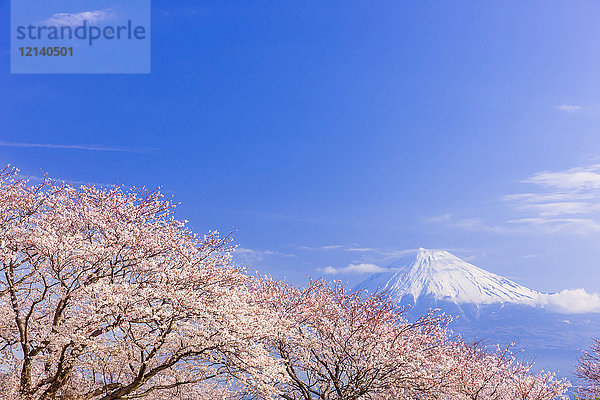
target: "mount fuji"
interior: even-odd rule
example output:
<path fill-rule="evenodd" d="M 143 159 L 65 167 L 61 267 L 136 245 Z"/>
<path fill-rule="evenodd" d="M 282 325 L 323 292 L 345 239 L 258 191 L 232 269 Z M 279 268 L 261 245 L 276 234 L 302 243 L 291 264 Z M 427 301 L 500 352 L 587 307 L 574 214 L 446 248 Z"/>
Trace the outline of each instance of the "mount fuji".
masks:
<path fill-rule="evenodd" d="M 352 290 L 365 290 L 369 292 L 384 291 L 397 303 L 411 306 L 408 313 L 409 318 L 425 313 L 430 309 L 439 309 L 448 315 L 458 317 L 449 325 L 453 331 L 460 334 L 467 340 L 482 340 L 486 343 L 505 345 L 516 340 L 517 348 L 524 349 L 524 356 L 534 361 L 537 369 L 553 370 L 572 380 L 574 367 L 582 350 L 588 347 L 594 337 L 600 336 L 600 298 L 596 295 L 590 295 L 582 289 L 568 290 L 558 293 L 546 293 L 528 288 L 508 279 L 473 265 L 446 251 L 421 248 L 389 264 L 385 272 L 375 273 Z"/>
<path fill-rule="evenodd" d="M 442 300 L 457 303 L 489 304 L 496 303 L 506 303 L 523 304 L 533 306 L 540 305 L 540 293 L 520 285 L 510 280 L 487 271 L 466 262 L 446 251 L 438 250 L 431 250 L 420 248 L 414 254 L 410 254 L 395 262 L 387 268 L 391 271 L 374 275 L 358 286 L 371 292 L 378 290 L 387 290 L 397 301 L 406 296 L 412 296 L 415 303 L 421 297 L 432 297 L 436 300 Z"/>

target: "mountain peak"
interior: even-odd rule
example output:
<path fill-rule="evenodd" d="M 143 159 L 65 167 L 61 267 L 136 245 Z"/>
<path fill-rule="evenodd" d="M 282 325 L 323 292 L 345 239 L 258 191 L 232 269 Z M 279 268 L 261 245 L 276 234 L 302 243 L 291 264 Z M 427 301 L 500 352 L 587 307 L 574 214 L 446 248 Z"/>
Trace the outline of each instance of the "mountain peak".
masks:
<path fill-rule="evenodd" d="M 394 262 L 387 267 L 389 271 L 373 275 L 357 287 L 370 290 L 388 290 L 390 295 L 399 300 L 406 295 L 411 295 L 415 302 L 422 296 L 429 296 L 435 299 L 461 303 L 489 304 L 494 303 L 513 303 L 535 305 L 538 301 L 540 293 L 520 285 L 508 279 L 482 269 L 463 260 L 447 251 L 419 248 L 418 250 Z"/>

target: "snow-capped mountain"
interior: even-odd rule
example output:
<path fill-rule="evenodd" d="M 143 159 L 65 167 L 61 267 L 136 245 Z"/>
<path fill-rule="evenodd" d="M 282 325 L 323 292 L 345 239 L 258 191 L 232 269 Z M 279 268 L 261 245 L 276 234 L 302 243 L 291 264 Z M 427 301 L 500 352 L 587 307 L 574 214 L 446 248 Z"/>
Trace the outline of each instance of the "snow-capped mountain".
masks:
<path fill-rule="evenodd" d="M 538 305 L 542 294 L 538 292 L 518 284 L 508 279 L 484 270 L 461 259 L 446 251 L 420 248 L 413 254 L 408 255 L 388 266 L 389 272 L 377 273 L 356 287 L 371 292 L 378 290 L 386 290 L 394 298 L 399 300 L 408 295 L 412 296 L 414 303 L 422 296 L 457 303 L 491 304 L 496 303 L 510 303 L 534 306 Z"/>
<path fill-rule="evenodd" d="M 572 306 L 582 299 L 597 302 L 594 296 L 586 293 L 583 289 L 569 290 L 552 294 L 535 291 L 464 261 L 446 251 L 421 248 L 388 265 L 385 272 L 375 274 L 356 286 L 354 290 L 366 289 L 370 293 L 384 289 L 399 304 L 412 304 L 408 314 L 409 318 L 416 317 L 435 307 L 446 314 L 458 317 L 449 327 L 468 340 L 482 340 L 487 343 L 505 345 L 516 340 L 517 347 L 525 349 L 525 356 L 536 361 L 536 368 L 557 371 L 559 375 L 571 378 L 573 369 L 581 350 L 589 346 L 593 337 L 600 336 L 600 312 L 597 306 L 581 308 Z"/>

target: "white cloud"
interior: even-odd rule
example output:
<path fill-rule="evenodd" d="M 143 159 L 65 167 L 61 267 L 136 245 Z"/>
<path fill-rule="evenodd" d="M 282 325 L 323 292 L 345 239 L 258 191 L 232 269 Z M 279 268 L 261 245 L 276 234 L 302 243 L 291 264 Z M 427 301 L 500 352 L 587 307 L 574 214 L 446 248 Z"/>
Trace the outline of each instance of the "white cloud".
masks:
<path fill-rule="evenodd" d="M 529 210 L 537 212 L 541 217 L 553 217 L 566 214 L 588 214 L 593 212 L 600 211 L 600 203 L 584 202 L 552 202 L 548 203 L 526 204 L 519 207 L 523 210 Z"/>
<path fill-rule="evenodd" d="M 581 289 L 566 289 L 558 293 L 550 294 L 544 294 L 540 296 L 540 301 L 542 305 L 552 311 L 571 314 L 582 313 L 596 313 L 600 312 L 600 295 L 596 293 L 589 294 L 584 289 L 580 288 Z"/>
<path fill-rule="evenodd" d="M 350 264 L 346 267 L 340 268 L 335 268 L 331 266 L 328 266 L 320 270 L 325 274 L 329 274 L 330 275 L 334 274 L 347 273 L 353 273 L 364 274 L 368 273 L 370 274 L 390 271 L 388 269 L 378 266 L 374 264 L 366 263 L 362 263 L 360 264 Z"/>
<path fill-rule="evenodd" d="M 338 269 L 337 269 L 332 266 L 328 266 L 320 270 L 322 272 L 327 275 L 331 275 L 336 274 L 338 273 Z"/>
<path fill-rule="evenodd" d="M 426 218 L 425 221 L 427 223 L 441 223 L 450 222 L 452 218 L 451 214 L 447 213 L 443 215 Z"/>
<path fill-rule="evenodd" d="M 252 262 L 259 261 L 263 260 L 266 256 L 275 256 L 290 257 L 294 257 L 294 255 L 271 250 L 261 250 L 239 247 L 237 247 L 234 252 L 234 256 L 240 258 L 245 262 Z"/>
<path fill-rule="evenodd" d="M 34 143 L 12 142 L 0 141 L 0 147 L 27 148 L 63 149 L 70 150 L 83 150 L 88 151 L 111 152 L 122 152 L 145 153 L 155 150 L 148 148 L 133 148 L 113 146 L 93 145 L 80 145 L 62 144 Z"/>
<path fill-rule="evenodd" d="M 575 168 L 564 171 L 554 172 L 540 172 L 535 174 L 530 178 L 523 182 L 544 186 L 556 190 L 563 190 L 579 192 L 594 189 L 600 189 L 600 173 L 596 172 L 600 170 L 600 165 L 596 164 L 585 168 Z"/>
<path fill-rule="evenodd" d="M 509 223 L 518 224 L 525 226 L 535 227 L 538 232 L 542 231 L 548 233 L 567 232 L 580 234 L 584 235 L 593 232 L 600 232 L 600 224 L 592 219 L 576 218 L 549 218 L 535 217 L 533 218 L 524 218 L 506 221 Z"/>
<path fill-rule="evenodd" d="M 373 250 L 372 248 L 362 247 L 348 247 L 350 248 L 345 248 L 344 251 L 353 252 L 372 252 Z"/>
<path fill-rule="evenodd" d="M 498 223 L 492 224 L 481 218 L 453 218 L 449 213 L 439 217 L 429 218 L 426 222 L 438 223 L 451 227 L 469 231 L 499 233 L 572 233 L 582 235 L 600 232 L 600 164 L 593 164 L 588 166 L 573 168 L 561 171 L 543 171 L 534 174 L 521 182 L 530 185 L 530 190 L 523 193 L 515 193 L 502 196 L 501 199 L 512 207 L 508 212 L 513 215 Z"/>
<path fill-rule="evenodd" d="M 466 218 L 464 219 L 460 219 L 452 222 L 453 225 L 459 228 L 466 230 L 481 232 L 490 232 L 501 233 L 506 231 L 507 229 L 503 227 L 499 226 L 491 225 L 487 224 L 483 219 L 479 218 Z"/>
<path fill-rule="evenodd" d="M 564 232 L 575 233 L 583 235 L 600 231 L 600 163 L 587 166 L 552 172 L 546 171 L 536 173 L 522 182 L 539 188 L 540 192 L 531 192 L 504 196 L 503 200 L 512 203 L 514 209 L 529 214 L 506 222 L 531 227 L 549 233 Z"/>
<path fill-rule="evenodd" d="M 549 202 L 572 201 L 579 201 L 593 199 L 595 195 L 588 193 L 570 193 L 559 192 L 555 193 L 525 193 L 505 195 L 501 197 L 502 200 L 507 201 L 512 201 L 524 203 L 540 203 Z"/>
<path fill-rule="evenodd" d="M 101 10 L 87 11 L 76 13 L 58 13 L 54 14 L 49 18 L 43 22 L 47 25 L 52 26 L 81 26 L 85 20 L 90 24 L 96 23 L 110 19 L 113 15 L 113 12 L 109 9 Z"/>
<path fill-rule="evenodd" d="M 296 246 L 299 248 L 305 250 L 338 250 L 346 252 L 360 252 L 364 253 L 368 252 L 379 253 L 379 250 L 367 247 L 362 247 L 357 244 L 349 245 L 326 245 L 314 247 L 308 246 Z"/>
<path fill-rule="evenodd" d="M 530 259 L 538 258 L 541 255 L 535 254 L 526 254 L 528 255 L 524 255 L 523 258 Z"/>
<path fill-rule="evenodd" d="M 451 214 L 446 214 L 440 217 L 433 217 L 425 219 L 425 222 L 432 223 L 442 224 L 452 228 L 457 228 L 468 231 L 479 232 L 504 233 L 513 232 L 514 228 L 498 225 L 491 225 L 487 223 L 481 218 L 467 218 L 457 219 L 453 218 Z"/>
<path fill-rule="evenodd" d="M 575 113 L 582 110 L 583 108 L 584 107 L 568 104 L 562 104 L 564 105 L 556 106 L 555 108 L 560 111 L 570 113 Z"/>

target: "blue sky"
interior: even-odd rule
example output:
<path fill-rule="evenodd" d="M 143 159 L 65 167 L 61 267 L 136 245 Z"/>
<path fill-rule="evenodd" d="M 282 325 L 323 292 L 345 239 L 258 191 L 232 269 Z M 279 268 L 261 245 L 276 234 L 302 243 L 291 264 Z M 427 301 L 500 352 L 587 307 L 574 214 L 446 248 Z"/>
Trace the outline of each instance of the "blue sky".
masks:
<path fill-rule="evenodd" d="M 178 212 L 198 233 L 214 228 L 224 232 L 235 230 L 235 240 L 242 248 L 238 259 L 255 270 L 299 283 L 322 274 L 323 268 L 341 269 L 364 262 L 382 266 L 409 248 L 446 248 L 476 264 L 538 290 L 547 291 L 584 287 L 591 292 L 599 292 L 600 228 L 600 77 L 599 24 L 600 4 L 591 1 L 485 2 L 287 2 L 152 1 L 152 73 L 148 75 L 9 75 L 9 29 L 0 30 L 0 162 L 21 168 L 23 174 L 38 177 L 45 173 L 71 182 L 161 187 L 181 204 Z M 9 26 L 9 3 L 0 1 L 0 26 Z M 366 276 L 343 271 L 335 276 L 353 283 Z"/>

